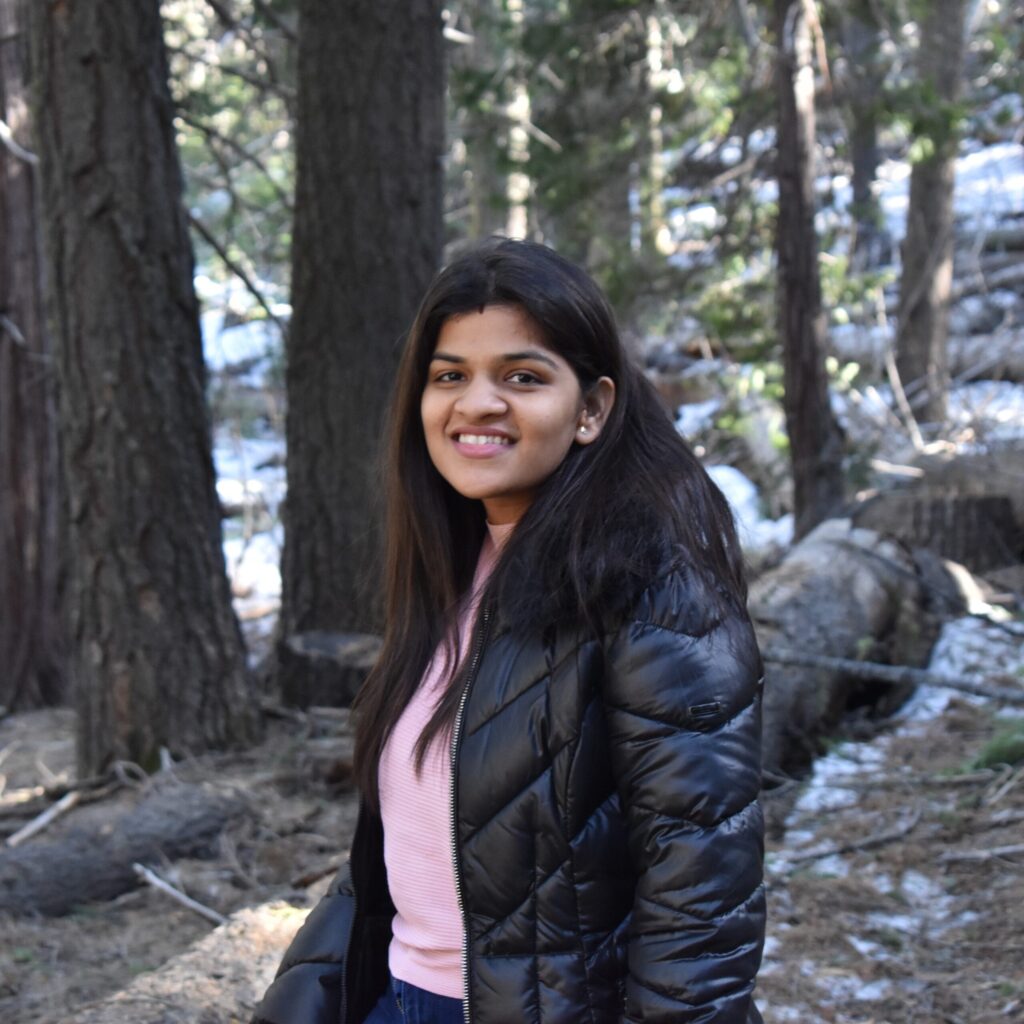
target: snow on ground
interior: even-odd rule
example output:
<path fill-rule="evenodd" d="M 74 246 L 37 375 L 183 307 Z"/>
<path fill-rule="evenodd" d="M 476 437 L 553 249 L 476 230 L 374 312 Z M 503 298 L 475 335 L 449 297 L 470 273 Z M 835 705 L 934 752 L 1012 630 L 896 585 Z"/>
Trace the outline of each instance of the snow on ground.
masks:
<path fill-rule="evenodd" d="M 284 540 L 280 509 L 286 490 L 283 438 L 240 438 L 222 430 L 214 438 L 214 459 L 217 476 L 217 489 L 222 505 L 240 513 L 225 520 L 223 545 L 226 567 L 234 596 L 235 610 L 243 624 L 253 657 L 258 658 L 262 644 L 272 632 L 280 604 L 281 582 L 279 563 Z"/>
<path fill-rule="evenodd" d="M 791 544 L 793 537 L 793 516 L 788 514 L 777 520 L 769 520 L 761 513 L 757 488 L 744 474 L 734 467 L 723 465 L 707 466 L 708 473 L 726 497 L 736 517 L 740 543 L 748 555 L 761 553 L 773 549 L 781 550 Z"/>
<path fill-rule="evenodd" d="M 766 860 L 771 909 L 764 964 L 765 1020 L 774 1024 L 785 1021 L 820 1022 L 906 1019 L 871 1015 L 870 1004 L 888 1000 L 887 1007 L 912 1005 L 935 989 L 936 979 L 922 977 L 918 956 L 942 958 L 944 950 L 966 936 L 983 946 L 991 910 L 966 884 L 940 865 L 955 836 L 972 843 L 969 824 L 962 821 L 967 791 L 952 785 L 921 788 L 919 780 L 930 768 L 920 758 L 947 758 L 937 777 L 950 769 L 964 771 L 963 739 L 978 735 L 978 717 L 989 714 L 984 701 L 951 691 L 920 687 L 901 709 L 884 734 L 866 742 L 842 742 L 818 760 L 786 820 L 785 838 Z M 1024 624 L 994 622 L 972 615 L 945 624 L 927 668 L 938 675 L 973 677 L 1004 673 L 1014 679 L 1024 676 Z M 856 847 L 869 835 L 903 830 L 909 838 L 886 845 L 887 861 Z M 968 718 L 961 734 L 949 721 L 954 699 Z M 813 922 L 821 936 L 809 936 L 809 913 L 822 914 Z M 1007 808 L 1003 822 L 1018 820 L 1019 812 Z M 957 963 L 978 964 L 975 953 Z M 991 828 L 997 817 L 977 827 Z M 1012 866 L 1005 885 L 1013 884 Z"/>
<path fill-rule="evenodd" d="M 1024 385 L 1003 381 L 978 381 L 959 386 L 950 391 L 948 402 L 948 416 L 955 426 L 972 426 L 979 441 L 1024 441 Z"/>
<path fill-rule="evenodd" d="M 1013 140 L 975 148 L 966 140 L 956 163 L 954 211 L 970 231 L 985 232 L 1024 211 L 1024 145 Z M 904 235 L 909 196 L 911 165 L 907 160 L 888 159 L 878 166 L 875 187 L 887 231 L 893 243 L 892 261 L 898 261 L 898 244 Z M 718 207 L 699 192 L 676 186 L 664 191 L 665 199 L 670 211 L 668 221 L 676 245 L 717 229 L 722 220 Z M 816 183 L 816 193 L 826 199 L 815 220 L 820 233 L 838 227 L 848 220 L 852 199 L 852 183 L 848 175 L 820 176 Z M 771 177 L 754 184 L 754 196 L 761 203 L 777 202 L 777 182 Z M 739 146 L 726 146 L 720 155 L 740 160 Z M 688 256 L 681 250 L 672 262 L 687 264 Z"/>

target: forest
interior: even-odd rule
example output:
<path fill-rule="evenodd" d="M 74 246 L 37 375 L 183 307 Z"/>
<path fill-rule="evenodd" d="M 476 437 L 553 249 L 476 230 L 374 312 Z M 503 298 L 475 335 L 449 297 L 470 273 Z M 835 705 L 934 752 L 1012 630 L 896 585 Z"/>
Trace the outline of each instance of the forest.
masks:
<path fill-rule="evenodd" d="M 495 234 L 540 241 L 586 267 L 606 290 L 631 350 L 735 513 L 751 582 L 749 607 L 766 665 L 763 800 L 767 822 L 768 938 L 756 995 L 767 1024 L 993 1024 L 1024 1020 L 1024 65 L 1024 8 L 1010 0 L 643 0 L 347 0 L 0 0 L 0 1018 L 7 1024 L 226 1024 L 248 1020 L 292 935 L 346 858 L 356 814 L 349 707 L 381 644 L 378 441 L 404 335 L 433 273 L 468 244 Z"/>

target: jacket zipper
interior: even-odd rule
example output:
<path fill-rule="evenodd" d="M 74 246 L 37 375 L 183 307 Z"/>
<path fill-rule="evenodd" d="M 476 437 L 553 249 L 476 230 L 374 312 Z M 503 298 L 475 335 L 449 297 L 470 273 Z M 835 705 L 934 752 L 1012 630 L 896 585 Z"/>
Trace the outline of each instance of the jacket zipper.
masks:
<path fill-rule="evenodd" d="M 458 750 L 464 711 L 480 662 L 488 631 L 490 615 L 488 608 L 484 608 L 481 613 L 482 624 L 477 636 L 467 680 L 460 697 L 452 733 L 450 774 L 451 822 L 451 841 L 457 901 L 463 925 L 461 964 L 464 990 L 463 1013 L 465 1024 L 471 1024 L 469 973 L 468 926 L 463 895 L 456 812 L 457 808 L 457 768 Z"/>
<path fill-rule="evenodd" d="M 348 939 L 346 943 L 346 953 L 341 975 L 341 985 L 340 1012 L 339 1019 L 342 1024 L 348 1024 L 347 1000 L 348 992 L 348 981 L 347 977 L 351 958 L 351 943 L 358 912 L 358 892 L 353 881 L 351 882 L 352 892 L 352 902 L 353 910 Z"/>

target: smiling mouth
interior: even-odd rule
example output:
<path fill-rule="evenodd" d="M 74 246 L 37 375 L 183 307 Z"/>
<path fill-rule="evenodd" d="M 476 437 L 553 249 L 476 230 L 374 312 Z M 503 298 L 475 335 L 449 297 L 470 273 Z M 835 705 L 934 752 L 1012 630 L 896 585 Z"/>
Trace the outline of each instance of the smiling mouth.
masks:
<path fill-rule="evenodd" d="M 477 445 L 481 446 L 488 445 L 509 445 L 512 443 L 509 438 L 497 435 L 484 435 L 463 433 L 455 435 L 455 440 L 459 443 L 469 445 Z"/>

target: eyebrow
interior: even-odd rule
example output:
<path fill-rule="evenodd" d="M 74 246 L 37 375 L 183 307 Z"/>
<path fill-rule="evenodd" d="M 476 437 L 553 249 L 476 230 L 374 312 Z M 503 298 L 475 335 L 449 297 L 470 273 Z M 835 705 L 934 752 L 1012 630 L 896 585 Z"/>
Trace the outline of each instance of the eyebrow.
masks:
<path fill-rule="evenodd" d="M 539 350 L 528 349 L 522 351 L 503 354 L 501 358 L 501 362 L 514 362 L 526 360 L 534 360 L 542 362 L 557 370 L 559 365 L 551 358 Z M 458 364 L 462 364 L 466 362 L 465 358 L 435 350 L 431 360 L 438 360 Z"/>

